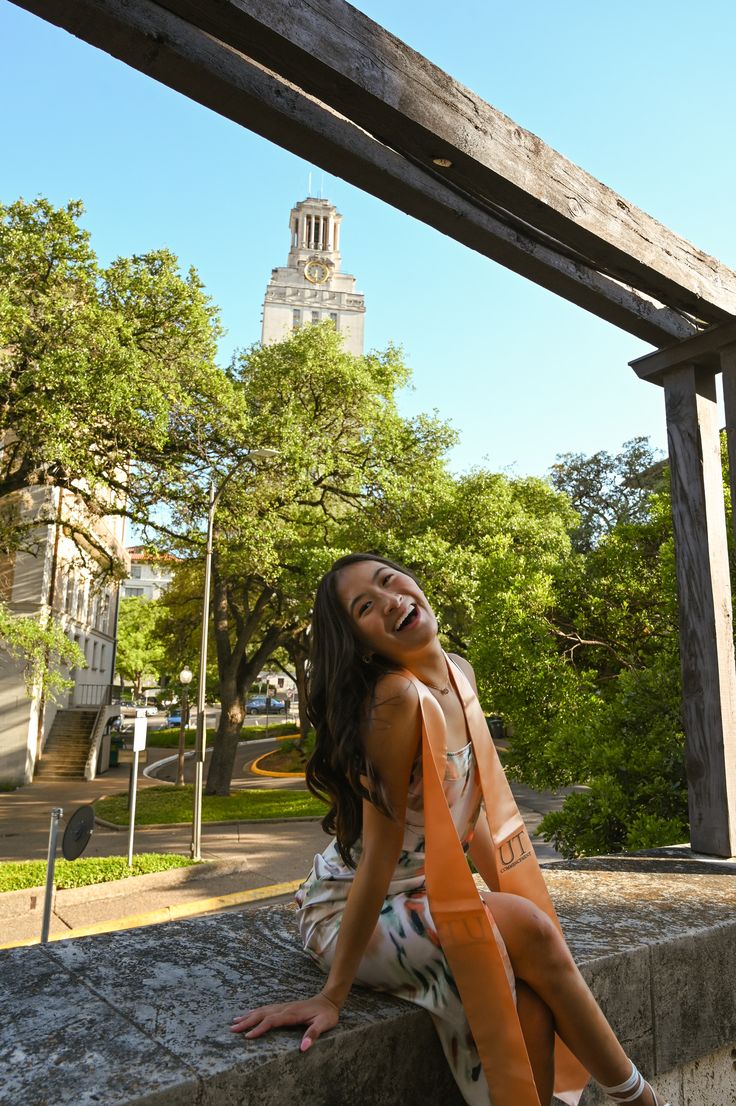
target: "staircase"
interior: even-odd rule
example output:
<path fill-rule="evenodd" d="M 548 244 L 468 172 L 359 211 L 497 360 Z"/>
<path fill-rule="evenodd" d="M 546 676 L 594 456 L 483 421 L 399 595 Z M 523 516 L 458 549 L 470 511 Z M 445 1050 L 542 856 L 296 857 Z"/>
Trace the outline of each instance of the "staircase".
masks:
<path fill-rule="evenodd" d="M 84 779 L 86 765 L 89 753 L 92 732 L 99 709 L 62 709 L 57 711 L 43 751 L 43 755 L 36 767 L 35 778 L 47 781 L 58 779 Z"/>

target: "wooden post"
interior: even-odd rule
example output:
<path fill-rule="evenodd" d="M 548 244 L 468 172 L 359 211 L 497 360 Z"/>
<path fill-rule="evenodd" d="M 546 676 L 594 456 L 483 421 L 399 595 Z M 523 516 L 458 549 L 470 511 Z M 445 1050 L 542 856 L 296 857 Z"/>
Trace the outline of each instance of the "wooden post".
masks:
<path fill-rule="evenodd" d="M 720 359 L 722 375 L 726 436 L 728 449 L 729 481 L 732 511 L 732 526 L 736 541 L 736 344 L 722 349 L 720 353 Z"/>
<path fill-rule="evenodd" d="M 691 838 L 693 851 L 724 857 L 736 856 L 736 672 L 734 661 L 731 599 L 714 370 L 683 363 L 663 375 L 671 468 L 672 500 L 680 615 L 680 644 Z"/>

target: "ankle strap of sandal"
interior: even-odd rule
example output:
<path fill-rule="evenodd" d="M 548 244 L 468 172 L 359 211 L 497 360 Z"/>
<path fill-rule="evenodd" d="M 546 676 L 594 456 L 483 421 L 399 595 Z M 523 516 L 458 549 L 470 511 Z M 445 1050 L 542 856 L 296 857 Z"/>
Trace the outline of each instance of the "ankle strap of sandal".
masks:
<path fill-rule="evenodd" d="M 637 1068 L 632 1061 L 632 1072 L 629 1078 L 623 1083 L 617 1086 L 611 1087 L 606 1087 L 601 1085 L 605 1093 L 614 1098 L 620 1103 L 624 1103 L 631 1102 L 641 1094 L 645 1085 L 645 1080 Z"/>

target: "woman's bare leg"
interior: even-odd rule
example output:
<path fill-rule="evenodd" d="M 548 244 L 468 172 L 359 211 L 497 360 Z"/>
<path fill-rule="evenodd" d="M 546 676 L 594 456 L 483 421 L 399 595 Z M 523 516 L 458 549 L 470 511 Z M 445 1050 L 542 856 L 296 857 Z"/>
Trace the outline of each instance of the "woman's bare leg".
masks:
<path fill-rule="evenodd" d="M 518 980 L 516 985 L 517 997 L 517 1010 L 541 1106 L 550 1106 L 553 1091 L 554 1077 L 554 1048 L 555 1026 L 553 1015 L 546 1003 L 522 980 Z"/>
<path fill-rule="evenodd" d="M 526 983 L 546 1004 L 552 1012 L 557 1032 L 575 1055 L 602 1086 L 615 1086 L 624 1082 L 631 1075 L 631 1063 L 581 975 L 564 941 L 550 919 L 533 904 L 520 896 L 491 892 L 483 894 L 506 945 L 515 976 Z M 660 1106 L 660 1100 L 646 1088 L 629 1106 Z"/>

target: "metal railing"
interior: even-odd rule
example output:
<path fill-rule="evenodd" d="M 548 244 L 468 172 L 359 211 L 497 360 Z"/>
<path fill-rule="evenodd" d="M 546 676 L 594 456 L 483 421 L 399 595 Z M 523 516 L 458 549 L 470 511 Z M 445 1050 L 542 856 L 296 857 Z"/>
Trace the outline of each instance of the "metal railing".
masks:
<path fill-rule="evenodd" d="M 110 705 L 111 701 L 111 689 L 110 685 L 95 684 L 77 684 L 74 689 L 72 706 L 101 706 Z"/>

